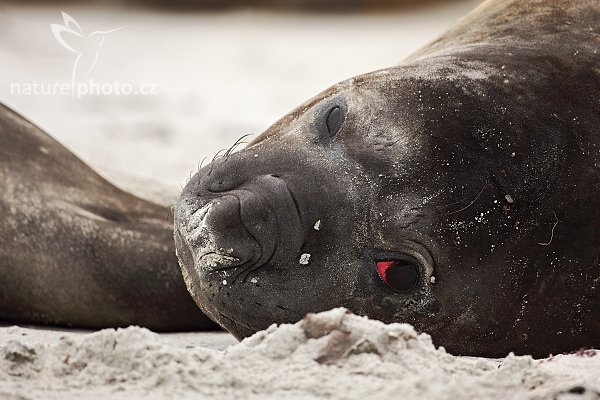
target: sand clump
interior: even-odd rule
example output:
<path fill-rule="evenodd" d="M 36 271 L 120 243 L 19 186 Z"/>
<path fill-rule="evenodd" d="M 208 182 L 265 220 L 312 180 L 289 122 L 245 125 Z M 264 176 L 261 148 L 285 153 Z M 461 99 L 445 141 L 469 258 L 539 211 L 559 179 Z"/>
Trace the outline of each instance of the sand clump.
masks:
<path fill-rule="evenodd" d="M 184 348 L 165 343 L 161 336 L 141 328 L 111 329 L 77 337 L 64 336 L 53 343 L 26 344 L 14 339 L 0 345 L 0 398 L 9 400 L 110 398 L 119 399 L 206 398 L 215 399 L 244 398 L 273 398 L 386 399 L 390 398 L 435 399 L 475 398 L 482 399 L 598 399 L 600 388 L 600 356 L 593 350 L 541 360 L 511 355 L 499 360 L 453 356 L 434 346 L 429 335 L 417 333 L 412 326 L 405 324 L 385 324 L 354 315 L 342 308 L 308 316 L 294 325 L 273 326 L 223 351 L 201 347 Z"/>

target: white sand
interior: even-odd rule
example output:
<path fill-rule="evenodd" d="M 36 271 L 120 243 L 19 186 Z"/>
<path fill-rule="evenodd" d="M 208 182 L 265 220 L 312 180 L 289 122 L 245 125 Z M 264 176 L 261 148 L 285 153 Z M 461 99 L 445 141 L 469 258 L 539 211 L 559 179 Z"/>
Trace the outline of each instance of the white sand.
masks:
<path fill-rule="evenodd" d="M 22 339 L 19 328 L 4 328 L 2 334 L 5 339 L 0 347 L 0 399 L 91 399 L 100 398 L 123 399 L 235 399 L 287 399 L 386 399 L 397 398 L 420 399 L 597 399 L 600 388 L 600 352 L 590 351 L 578 355 L 562 356 L 541 360 L 510 355 L 501 360 L 455 357 L 434 346 L 427 334 L 419 334 L 408 324 L 385 324 L 349 314 L 343 308 L 311 316 L 293 325 L 275 326 L 223 351 L 202 347 L 181 348 L 163 337 L 141 328 L 106 330 L 86 335 L 69 335 L 46 344 L 28 344 Z"/>

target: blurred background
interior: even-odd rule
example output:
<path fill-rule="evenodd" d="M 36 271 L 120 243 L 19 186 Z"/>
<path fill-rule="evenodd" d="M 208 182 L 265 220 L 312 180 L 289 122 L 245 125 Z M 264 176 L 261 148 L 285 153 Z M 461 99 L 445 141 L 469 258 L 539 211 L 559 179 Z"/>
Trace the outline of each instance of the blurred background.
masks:
<path fill-rule="evenodd" d="M 24 1 L 0 2 L 0 100 L 35 122 L 81 158 L 118 185 L 134 191 L 159 192 L 178 190 L 204 157 L 209 157 L 244 134 L 258 134 L 296 106 L 337 82 L 356 75 L 396 64 L 415 50 L 431 41 L 478 4 L 480 0 L 260 0 L 255 2 L 239 0 L 130 0 L 126 2 L 37 2 Z M 105 87 L 105 92 L 74 96 L 75 90 L 62 93 L 52 86 L 73 84 L 91 88 Z M 134 91 L 127 95 L 114 93 L 117 85 L 125 85 Z"/>

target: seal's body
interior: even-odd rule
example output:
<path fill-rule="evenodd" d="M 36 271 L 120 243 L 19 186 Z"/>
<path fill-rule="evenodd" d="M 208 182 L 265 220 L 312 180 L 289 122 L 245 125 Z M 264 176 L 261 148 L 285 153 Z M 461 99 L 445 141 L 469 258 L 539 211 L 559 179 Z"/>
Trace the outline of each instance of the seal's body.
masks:
<path fill-rule="evenodd" d="M 600 345 L 600 3 L 596 0 L 490 0 L 476 10 L 445 35 L 400 65 L 351 79 L 330 88 L 280 120 L 244 150 L 217 160 L 194 176 L 183 191 L 176 213 L 176 244 L 188 288 L 202 310 L 237 337 L 245 337 L 273 323 L 296 321 L 305 314 L 340 306 L 388 322 L 408 322 L 433 335 L 434 341 L 456 354 L 502 356 L 511 351 L 539 356 Z"/>
<path fill-rule="evenodd" d="M 72 154 L 35 126 L 5 107 L 0 107 L 0 247 L 0 319 L 32 323 L 40 323 L 92 328 L 140 325 L 156 330 L 178 330 L 213 328 L 212 322 L 199 312 L 186 290 L 175 257 L 168 209 L 140 199 L 118 189 L 100 177 Z"/>

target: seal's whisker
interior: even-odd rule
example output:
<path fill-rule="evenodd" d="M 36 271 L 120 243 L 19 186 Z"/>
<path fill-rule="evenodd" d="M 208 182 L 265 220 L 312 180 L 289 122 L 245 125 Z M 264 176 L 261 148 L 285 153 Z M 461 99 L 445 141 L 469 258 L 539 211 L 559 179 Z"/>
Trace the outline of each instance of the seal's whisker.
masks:
<path fill-rule="evenodd" d="M 473 205 L 480 197 L 484 191 L 488 186 L 488 181 L 486 178 L 486 181 L 484 185 L 478 194 L 477 197 L 466 206 L 458 210 L 446 213 L 443 213 L 443 215 L 449 215 L 458 213 L 464 211 Z"/>
<path fill-rule="evenodd" d="M 463 199 L 449 203 L 436 205 L 432 206 L 438 209 L 448 208 L 449 207 L 462 204 L 470 199 L 467 198 L 461 198 Z M 486 176 L 484 186 L 487 182 L 487 178 L 488 179 Z"/>
<path fill-rule="evenodd" d="M 201 170 L 203 165 L 207 158 L 208 157 L 204 157 L 200 163 L 199 162 L 198 169 L 198 173 Z"/>
<path fill-rule="evenodd" d="M 232 153 L 239 145 L 247 143 L 242 140 L 255 134 L 247 134 L 242 136 L 238 139 L 236 141 L 230 148 L 226 149 L 222 149 L 217 152 L 214 156 L 211 161 L 211 168 L 208 175 L 211 175 L 214 169 L 214 162 L 219 158 L 225 158 L 225 163 L 229 157 Z M 204 162 L 204 159 L 200 165 L 199 170 L 201 169 Z"/>
<path fill-rule="evenodd" d="M 245 134 L 236 140 L 236 142 L 229 148 L 225 154 L 225 157 L 228 157 L 235 148 L 239 145 L 247 142 L 243 142 L 243 140 L 250 136 L 254 135 L 252 134 Z"/>
<path fill-rule="evenodd" d="M 214 169 L 214 162 L 218 159 L 220 154 L 225 151 L 227 151 L 227 149 L 221 149 L 215 154 L 211 161 L 211 168 L 208 174 L 209 175 L 211 175 Z"/>
<path fill-rule="evenodd" d="M 555 229 L 559 222 L 559 220 L 556 214 L 557 213 L 553 211 L 554 216 L 555 220 L 553 227 L 552 227 L 550 239 L 548 242 L 544 243 L 539 242 L 538 245 L 544 246 L 548 246 L 552 243 L 554 236 Z"/>
<path fill-rule="evenodd" d="M 250 142 L 243 141 L 238 143 L 231 147 L 233 148 L 229 149 L 233 152 L 236 148 L 242 144 L 246 144 Z M 230 154 L 226 154 L 225 159 L 225 161 L 227 161 L 229 157 L 232 153 L 228 153 Z"/>
<path fill-rule="evenodd" d="M 222 153 L 227 151 L 227 149 L 222 149 L 218 151 L 213 157 L 211 161 L 211 163 L 217 160 L 221 154 Z"/>

